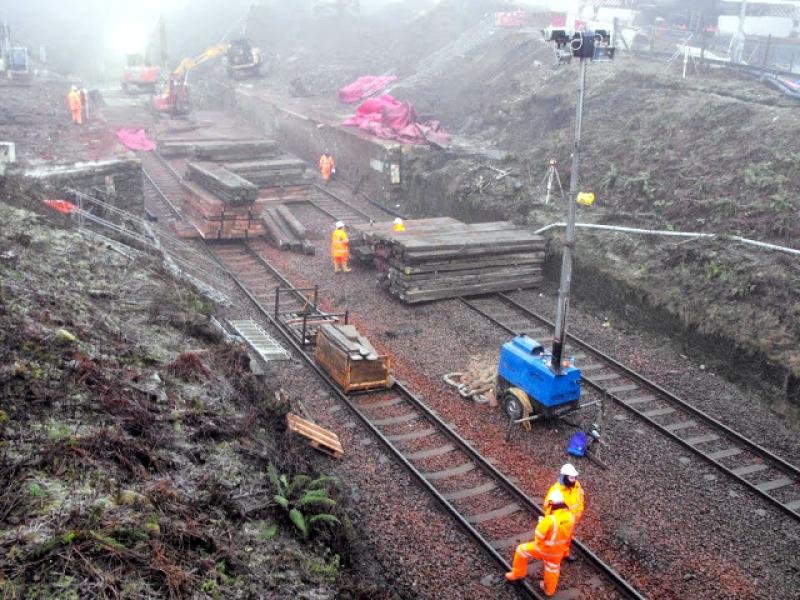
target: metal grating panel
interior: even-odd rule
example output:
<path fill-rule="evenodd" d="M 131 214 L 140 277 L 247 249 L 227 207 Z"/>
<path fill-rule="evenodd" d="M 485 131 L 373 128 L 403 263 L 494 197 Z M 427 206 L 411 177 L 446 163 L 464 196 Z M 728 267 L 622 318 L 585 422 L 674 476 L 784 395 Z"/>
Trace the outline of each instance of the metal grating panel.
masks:
<path fill-rule="evenodd" d="M 260 356 L 266 361 L 285 360 L 291 359 L 291 353 L 284 348 L 258 324 L 252 320 L 232 320 L 228 322 L 236 331 L 256 352 Z"/>

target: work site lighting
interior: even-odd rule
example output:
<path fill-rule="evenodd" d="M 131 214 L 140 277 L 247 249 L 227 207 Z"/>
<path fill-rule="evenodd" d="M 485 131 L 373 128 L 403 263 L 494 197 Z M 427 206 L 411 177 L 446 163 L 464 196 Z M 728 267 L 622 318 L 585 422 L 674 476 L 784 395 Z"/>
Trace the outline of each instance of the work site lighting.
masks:
<path fill-rule="evenodd" d="M 567 224 L 563 252 L 561 274 L 550 369 L 559 374 L 562 368 L 562 358 L 566 337 L 566 329 L 572 271 L 573 255 L 575 245 L 576 213 L 578 203 L 587 206 L 593 204 L 594 194 L 584 192 L 579 194 L 579 160 L 581 145 L 581 134 L 586 78 L 586 70 L 588 62 L 596 60 L 613 60 L 614 50 L 610 34 L 605 30 L 589 31 L 576 31 L 571 38 L 568 52 L 580 61 L 574 140 L 573 144 Z M 566 53 L 555 39 L 551 39 L 557 44 L 556 52 L 559 62 L 564 62 L 558 52 Z"/>

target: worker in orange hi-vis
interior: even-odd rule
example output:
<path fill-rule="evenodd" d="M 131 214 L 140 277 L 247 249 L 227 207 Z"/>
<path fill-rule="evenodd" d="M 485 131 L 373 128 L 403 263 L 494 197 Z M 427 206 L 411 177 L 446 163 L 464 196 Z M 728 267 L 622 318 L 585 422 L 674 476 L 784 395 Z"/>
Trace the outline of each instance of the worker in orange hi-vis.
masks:
<path fill-rule="evenodd" d="M 325 181 L 329 181 L 332 175 L 335 171 L 335 162 L 332 156 L 326 152 L 320 157 L 319 165 L 322 176 Z"/>
<path fill-rule="evenodd" d="M 541 559 L 544 563 L 543 579 L 538 585 L 547 596 L 555 595 L 560 575 L 560 564 L 568 548 L 568 543 L 571 538 L 575 519 L 557 490 L 551 493 L 550 514 L 540 518 L 535 530 L 534 541 L 518 545 L 514 555 L 511 571 L 506 573 L 507 580 L 511 581 L 523 578 L 527 575 L 528 562 L 532 559 Z"/>
<path fill-rule="evenodd" d="M 577 470 L 571 463 L 567 463 L 562 466 L 558 482 L 553 485 L 549 490 L 544 501 L 545 514 L 549 514 L 548 509 L 550 502 L 551 494 L 558 492 L 563 498 L 574 518 L 575 524 L 573 531 L 573 537 L 575 530 L 583 515 L 585 507 L 585 492 L 577 478 L 579 474 Z M 571 562 L 575 560 L 575 556 L 570 553 L 572 538 L 571 536 L 566 548 L 565 559 Z"/>
<path fill-rule="evenodd" d="M 402 219 L 398 217 L 394 219 L 393 224 L 393 231 L 396 232 L 401 232 L 406 230 L 404 223 Z"/>
<path fill-rule="evenodd" d="M 331 251 L 331 255 L 335 272 L 339 272 L 340 268 L 344 272 L 350 272 L 349 263 L 349 240 L 344 228 L 344 223 L 340 221 L 336 223 L 336 229 L 332 232 Z"/>
<path fill-rule="evenodd" d="M 80 92 L 78 90 L 77 86 L 73 85 L 67 97 L 68 103 L 72 116 L 72 122 L 80 126 L 82 123 L 82 105 Z"/>

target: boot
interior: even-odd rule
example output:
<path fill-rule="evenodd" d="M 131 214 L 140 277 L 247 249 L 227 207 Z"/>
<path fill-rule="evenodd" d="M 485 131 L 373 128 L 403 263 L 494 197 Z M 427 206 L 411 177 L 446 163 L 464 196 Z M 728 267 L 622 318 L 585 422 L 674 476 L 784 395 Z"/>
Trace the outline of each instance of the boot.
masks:
<path fill-rule="evenodd" d="M 574 554 L 570 552 L 563 558 L 569 562 L 573 562 L 577 560 L 577 558 Z"/>
<path fill-rule="evenodd" d="M 351 268 L 349 268 L 349 264 L 348 263 L 344 263 L 342 269 L 346 273 L 351 271 Z"/>
<path fill-rule="evenodd" d="M 508 581 L 513 581 L 524 578 L 525 576 L 524 574 L 522 575 L 515 574 L 514 571 L 510 571 L 505 573 L 505 576 Z"/>
<path fill-rule="evenodd" d="M 338 262 L 335 262 L 334 265 L 334 272 L 337 273 L 340 271 L 340 267 Z"/>

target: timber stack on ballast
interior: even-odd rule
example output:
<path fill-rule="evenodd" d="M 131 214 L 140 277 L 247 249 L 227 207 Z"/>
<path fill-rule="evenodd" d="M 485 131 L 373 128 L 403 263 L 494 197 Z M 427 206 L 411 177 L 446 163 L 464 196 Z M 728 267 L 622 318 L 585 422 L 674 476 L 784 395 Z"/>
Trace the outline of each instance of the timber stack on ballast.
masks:
<path fill-rule="evenodd" d="M 210 162 L 188 162 L 187 166 L 187 179 L 200 185 L 221 199 L 227 204 L 233 206 L 245 206 L 253 203 L 259 197 L 259 191 L 256 185 L 221 166 Z"/>
<path fill-rule="evenodd" d="M 307 237 L 306 229 L 284 204 L 262 209 L 261 218 L 266 236 L 281 250 L 291 250 L 312 256 L 315 252 L 315 248 Z"/>
<path fill-rule="evenodd" d="M 362 243 L 368 246 L 377 266 L 383 270 L 382 282 L 391 294 L 408 303 L 412 303 L 533 287 L 540 282 L 544 252 L 544 239 L 531 231 L 506 221 L 474 224 L 466 224 L 450 218 L 406 220 L 404 232 L 393 232 L 391 223 L 353 226 Z M 357 247 L 354 252 L 364 254 Z"/>

